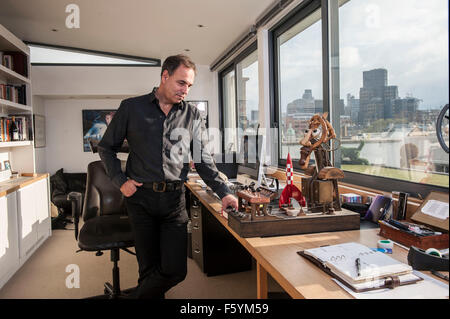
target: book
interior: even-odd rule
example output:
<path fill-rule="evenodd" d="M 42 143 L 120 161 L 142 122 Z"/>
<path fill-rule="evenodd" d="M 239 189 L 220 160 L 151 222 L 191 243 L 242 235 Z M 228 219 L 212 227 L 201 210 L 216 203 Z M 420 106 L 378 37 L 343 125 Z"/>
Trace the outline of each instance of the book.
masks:
<path fill-rule="evenodd" d="M 25 77 L 28 77 L 28 65 L 27 56 L 24 54 L 20 52 L 12 51 L 5 51 L 3 54 L 4 57 L 6 57 L 5 66 L 11 69 L 17 73 Z"/>
<path fill-rule="evenodd" d="M 397 285 L 404 285 L 414 283 L 422 279 L 412 274 L 412 267 L 393 258 L 381 252 L 373 250 L 359 243 L 352 242 L 335 245 L 308 249 L 298 253 L 310 260 L 355 291 L 363 291 L 387 287 L 394 287 Z M 360 268 L 356 267 L 356 259 L 359 259 Z"/>

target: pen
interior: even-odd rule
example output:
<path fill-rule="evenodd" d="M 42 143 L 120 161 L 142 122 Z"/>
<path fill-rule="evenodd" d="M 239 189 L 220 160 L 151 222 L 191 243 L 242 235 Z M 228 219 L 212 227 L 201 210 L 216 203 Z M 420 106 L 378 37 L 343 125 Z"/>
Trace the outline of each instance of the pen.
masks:
<path fill-rule="evenodd" d="M 356 258 L 355 263 L 357 271 L 358 278 L 360 275 L 361 266 L 360 262 L 360 258 Z"/>

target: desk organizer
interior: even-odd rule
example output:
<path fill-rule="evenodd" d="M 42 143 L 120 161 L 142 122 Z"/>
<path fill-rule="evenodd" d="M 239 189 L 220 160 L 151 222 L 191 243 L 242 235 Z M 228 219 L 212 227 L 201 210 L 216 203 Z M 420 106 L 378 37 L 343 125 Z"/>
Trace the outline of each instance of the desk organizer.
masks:
<path fill-rule="evenodd" d="M 426 236 L 416 236 L 412 234 L 407 233 L 403 231 L 394 229 L 381 223 L 380 224 L 380 231 L 379 235 L 386 238 L 403 245 L 409 247 L 414 246 L 419 248 L 425 250 L 429 248 L 444 249 L 449 247 L 449 234 L 445 233 L 440 235 Z"/>

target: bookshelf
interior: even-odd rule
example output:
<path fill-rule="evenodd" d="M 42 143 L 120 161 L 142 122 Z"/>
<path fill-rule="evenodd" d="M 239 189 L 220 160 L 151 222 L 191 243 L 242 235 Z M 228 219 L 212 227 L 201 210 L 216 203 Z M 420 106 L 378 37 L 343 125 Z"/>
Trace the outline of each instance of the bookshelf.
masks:
<path fill-rule="evenodd" d="M 0 85 L 0 118 L 13 120 L 18 129 L 6 139 L 2 136 L 0 144 L 0 161 L 5 168 L 5 161 L 8 161 L 13 171 L 17 171 L 21 176 L 17 178 L 9 178 L 10 173 L 7 169 L 0 172 L 0 218 L 0 232 L 4 233 L 0 238 L 0 289 L 41 245 L 51 234 L 51 222 L 49 198 L 50 191 L 48 173 L 36 174 L 35 151 L 33 140 L 33 113 L 30 74 L 31 69 L 29 48 L 20 40 L 0 24 Z M 5 128 L 4 122 L 0 122 L 0 135 L 1 133 L 1 124 Z"/>
<path fill-rule="evenodd" d="M 30 73 L 31 69 L 30 61 L 29 57 L 30 53 L 29 47 L 3 26 L 0 23 L 0 119 L 3 120 L 3 135 L 0 135 L 0 162 L 10 161 L 12 170 L 21 173 L 35 173 L 35 153 L 34 144 L 32 140 L 32 134 L 22 134 L 25 129 L 28 133 L 32 133 L 33 121 L 33 115 Z M 6 137 L 7 131 L 6 119 L 12 120 L 13 115 L 17 126 L 21 133 L 19 137 L 13 136 Z M 18 118 L 20 115 L 20 126 Z M 0 131 L 2 127 L 0 121 Z"/>

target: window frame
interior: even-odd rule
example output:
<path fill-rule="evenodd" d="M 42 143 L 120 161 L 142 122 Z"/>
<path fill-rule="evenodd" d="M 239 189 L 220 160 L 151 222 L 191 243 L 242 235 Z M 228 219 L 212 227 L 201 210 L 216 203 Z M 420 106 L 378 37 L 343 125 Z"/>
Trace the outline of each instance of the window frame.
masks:
<path fill-rule="evenodd" d="M 272 125 L 276 127 L 279 135 L 280 121 L 279 88 L 279 69 L 277 38 L 284 32 L 318 9 L 321 9 L 322 35 L 322 50 L 323 112 L 328 112 L 330 121 L 335 129 L 340 127 L 339 116 L 333 107 L 340 99 L 339 59 L 331 59 L 330 49 L 339 57 L 339 5 L 329 0 L 305 0 L 269 30 L 269 51 L 271 102 L 270 109 L 270 117 Z M 425 198 L 431 191 L 437 191 L 448 193 L 449 189 L 442 186 L 426 184 L 380 176 L 358 173 L 344 170 L 345 177 L 341 182 L 387 192 L 398 191 L 408 192 L 412 197 Z M 280 158 L 281 150 L 281 144 L 277 139 L 278 168 L 284 169 L 286 165 L 286 159 Z M 295 172 L 304 173 L 296 161 L 293 164 Z M 332 156 L 333 165 L 337 160 Z M 341 156 L 337 152 L 336 157 Z M 339 158 L 337 162 L 341 163 Z"/>
<path fill-rule="evenodd" d="M 97 66 L 114 67 L 161 67 L 161 59 L 142 57 L 122 54 L 109 52 L 72 47 L 56 45 L 34 42 L 28 41 L 24 41 L 25 44 L 33 46 L 51 49 L 56 49 L 70 51 L 76 53 L 81 53 L 107 57 L 124 59 L 133 60 L 141 62 L 151 63 L 153 64 L 142 64 L 132 63 L 128 64 L 114 63 L 115 64 L 107 63 L 43 63 L 35 62 L 30 64 L 33 66 L 90 66 L 99 67 Z"/>
<path fill-rule="evenodd" d="M 286 159 L 279 157 L 282 153 L 280 147 L 279 138 L 280 120 L 281 122 L 279 99 L 279 71 L 277 38 L 285 32 L 317 10 L 321 8 L 323 1 L 317 0 L 312 0 L 308 1 L 304 1 L 269 31 L 270 35 L 269 34 L 271 52 L 269 52 L 269 58 L 271 62 L 271 77 L 272 91 L 271 120 L 272 125 L 278 129 L 277 139 L 277 151 L 278 158 L 277 160 L 279 168 L 284 168 L 286 165 Z M 328 90 L 323 77 L 322 78 L 323 85 L 323 106 L 324 110 L 329 111 L 328 100 Z M 323 32 L 324 27 L 322 22 L 322 62 L 325 58 L 324 43 L 328 39 L 324 39 Z M 303 172 L 296 160 L 293 165 L 295 171 Z M 325 72 L 323 65 L 322 66 L 322 76 L 323 76 Z M 323 21 L 323 10 L 320 17 Z"/>
<path fill-rule="evenodd" d="M 225 147 L 224 120 L 224 114 L 223 91 L 223 79 L 224 75 L 232 71 L 236 72 L 235 73 L 234 83 L 235 85 L 235 110 L 236 117 L 235 119 L 237 125 L 238 121 L 238 103 L 237 80 L 237 65 L 247 57 L 258 49 L 257 40 L 255 40 L 238 55 L 222 69 L 218 73 L 219 109 L 219 125 L 220 129 L 223 133 L 221 139 L 221 148 L 224 152 L 226 151 Z"/>

